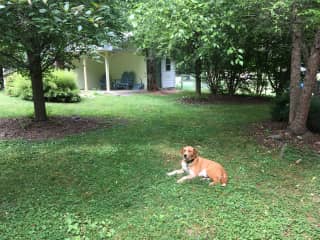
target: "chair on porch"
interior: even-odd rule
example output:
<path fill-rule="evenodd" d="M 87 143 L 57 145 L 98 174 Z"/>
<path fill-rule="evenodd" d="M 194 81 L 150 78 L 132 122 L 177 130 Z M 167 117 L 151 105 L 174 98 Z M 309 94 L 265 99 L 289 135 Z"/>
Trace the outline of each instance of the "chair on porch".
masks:
<path fill-rule="evenodd" d="M 123 73 L 120 80 L 117 80 L 114 85 L 115 87 L 115 89 L 132 89 L 134 83 L 135 77 L 135 76 L 134 72 L 123 72 Z"/>
<path fill-rule="evenodd" d="M 106 90 L 106 76 L 107 75 L 103 74 L 99 81 L 100 89 L 102 90 Z"/>

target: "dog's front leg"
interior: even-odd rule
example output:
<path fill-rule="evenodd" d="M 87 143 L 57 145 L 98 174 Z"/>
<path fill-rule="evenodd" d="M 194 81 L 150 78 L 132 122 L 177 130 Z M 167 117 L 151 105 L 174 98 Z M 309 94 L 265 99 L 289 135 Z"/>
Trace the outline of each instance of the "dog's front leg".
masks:
<path fill-rule="evenodd" d="M 187 180 L 191 179 L 195 177 L 195 176 L 191 174 L 186 176 L 185 176 L 181 178 L 177 181 L 177 183 L 181 183 Z"/>
<path fill-rule="evenodd" d="M 172 176 L 177 174 L 181 174 L 185 172 L 184 171 L 183 169 L 178 169 L 180 170 L 175 170 L 171 172 L 167 173 L 167 176 Z"/>

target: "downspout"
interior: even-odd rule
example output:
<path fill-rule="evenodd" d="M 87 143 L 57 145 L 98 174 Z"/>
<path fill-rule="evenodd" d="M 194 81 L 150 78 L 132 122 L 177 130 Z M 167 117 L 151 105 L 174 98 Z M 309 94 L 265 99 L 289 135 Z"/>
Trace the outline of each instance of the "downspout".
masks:
<path fill-rule="evenodd" d="M 84 81 L 84 86 L 85 84 L 84 89 L 86 91 L 88 91 L 88 87 L 87 74 L 87 67 L 86 62 L 86 58 L 84 55 L 83 60 L 83 67 Z"/>

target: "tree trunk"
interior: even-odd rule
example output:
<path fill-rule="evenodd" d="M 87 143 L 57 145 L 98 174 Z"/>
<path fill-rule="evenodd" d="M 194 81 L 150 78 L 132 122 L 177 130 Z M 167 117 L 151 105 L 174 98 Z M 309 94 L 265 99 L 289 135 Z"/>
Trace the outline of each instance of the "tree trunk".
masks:
<path fill-rule="evenodd" d="M 34 104 L 35 121 L 46 121 L 47 119 L 44 94 L 43 87 L 43 74 L 41 66 L 41 61 L 40 54 L 35 54 L 32 52 L 28 52 L 27 54 L 29 65 L 29 71 L 31 79 L 32 85 L 33 100 Z"/>
<path fill-rule="evenodd" d="M 157 82 L 156 77 L 156 69 L 157 65 L 156 64 L 156 60 L 152 52 L 152 50 L 147 50 L 147 85 L 147 89 L 150 91 L 154 91 L 158 90 Z"/>
<path fill-rule="evenodd" d="M 4 87 L 4 77 L 3 68 L 0 64 L 0 89 L 1 91 Z"/>
<path fill-rule="evenodd" d="M 202 64 L 200 59 L 197 59 L 195 63 L 195 81 L 196 93 L 199 97 L 201 94 L 201 70 Z"/>
<path fill-rule="evenodd" d="M 315 35 L 314 44 L 312 48 L 308 59 L 307 68 L 307 72 L 305 77 L 303 89 L 299 98 L 299 103 L 296 109 L 295 117 L 292 122 L 290 122 L 289 128 L 295 135 L 304 134 L 307 130 L 306 124 L 310 107 L 311 98 L 312 96 L 312 92 L 316 83 L 316 76 L 320 63 L 320 27 Z"/>
<path fill-rule="evenodd" d="M 257 96 L 260 96 L 263 90 L 263 81 L 262 74 L 260 70 L 258 70 L 256 74 L 257 80 L 256 86 L 255 93 Z"/>
<path fill-rule="evenodd" d="M 293 18 L 294 18 L 293 22 L 292 43 L 291 64 L 290 87 L 290 97 L 289 120 L 289 124 L 291 124 L 295 118 L 299 99 L 301 90 L 300 87 L 300 83 L 301 75 L 300 71 L 301 63 L 301 55 L 302 39 L 302 35 L 301 28 L 298 16 L 297 15 L 297 8 L 295 5 L 293 8 Z"/>

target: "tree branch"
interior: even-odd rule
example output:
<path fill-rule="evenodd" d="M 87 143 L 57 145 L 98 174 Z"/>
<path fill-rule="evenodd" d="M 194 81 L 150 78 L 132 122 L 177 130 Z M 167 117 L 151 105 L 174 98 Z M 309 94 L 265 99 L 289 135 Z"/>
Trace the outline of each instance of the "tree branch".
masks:
<path fill-rule="evenodd" d="M 0 50 L 0 55 L 4 56 L 6 58 L 10 61 L 11 61 L 20 66 L 24 68 L 28 69 L 28 64 L 27 64 L 22 60 L 18 58 L 11 54 L 1 51 Z"/>

